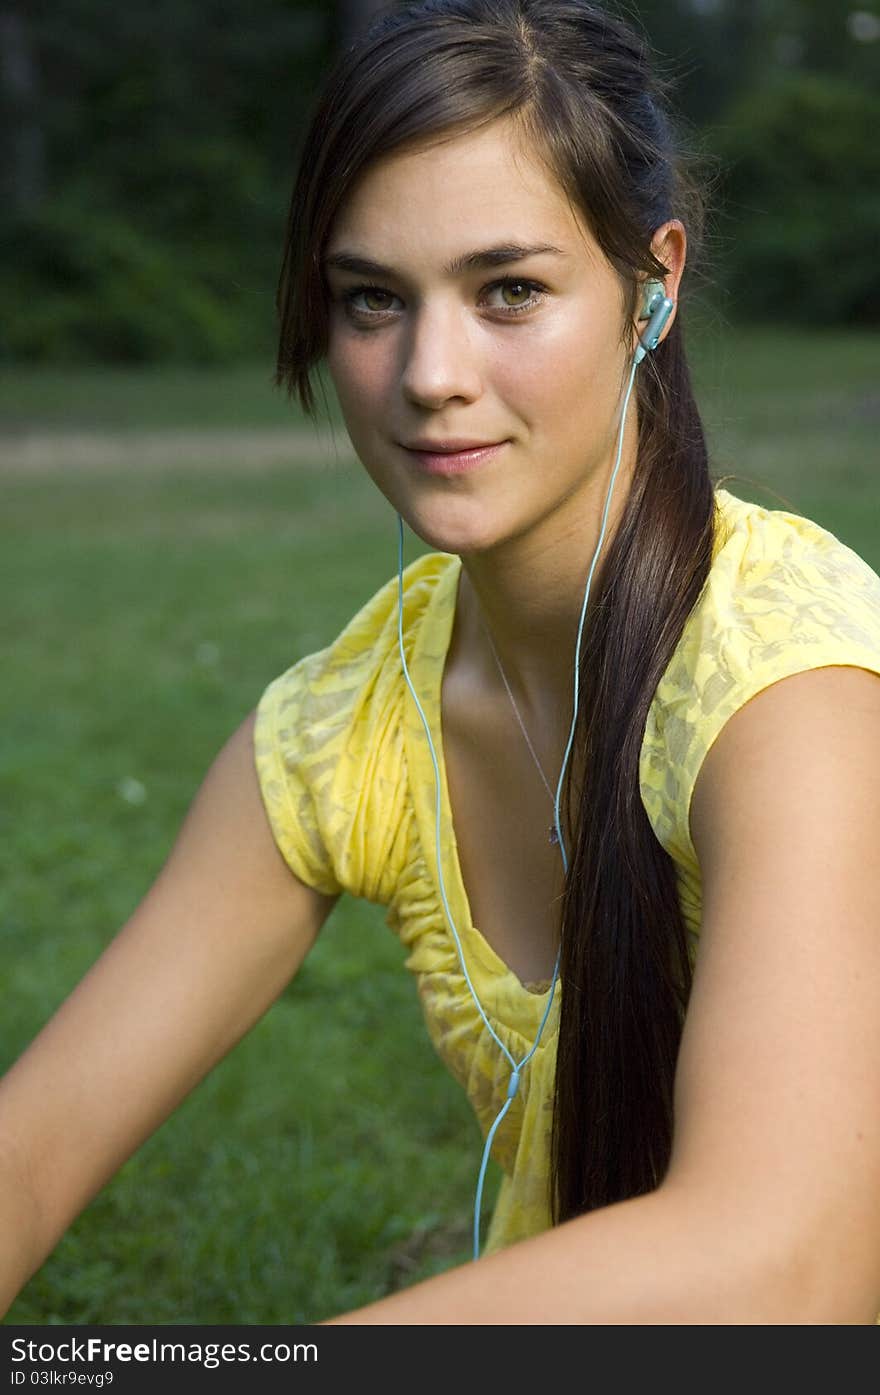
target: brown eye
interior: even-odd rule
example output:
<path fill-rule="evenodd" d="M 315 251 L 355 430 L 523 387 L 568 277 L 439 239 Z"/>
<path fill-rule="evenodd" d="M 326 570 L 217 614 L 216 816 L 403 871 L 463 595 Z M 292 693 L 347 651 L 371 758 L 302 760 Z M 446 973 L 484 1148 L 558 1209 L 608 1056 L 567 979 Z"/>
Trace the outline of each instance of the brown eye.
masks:
<path fill-rule="evenodd" d="M 487 288 L 489 296 L 501 292 L 504 300 L 500 303 L 496 302 L 492 307 L 505 313 L 509 317 L 533 310 L 546 298 L 545 289 L 538 283 L 528 279 L 518 279 L 511 276 L 500 279 Z"/>
<path fill-rule="evenodd" d="M 527 299 L 530 293 L 530 287 L 526 282 L 520 281 L 509 281 L 501 284 L 502 292 L 506 295 L 521 296 L 525 295 Z"/>
<path fill-rule="evenodd" d="M 359 286 L 346 291 L 343 298 L 347 309 L 354 316 L 368 317 L 372 315 L 379 315 L 391 309 L 389 303 L 397 298 L 391 293 L 377 286 Z M 364 303 L 359 305 L 355 302 L 362 297 Z"/>
<path fill-rule="evenodd" d="M 367 288 L 362 293 L 365 299 L 365 303 L 368 309 L 380 311 L 388 308 L 388 304 L 370 304 L 376 301 L 382 302 L 383 298 L 387 301 L 393 299 L 389 292 Z"/>
<path fill-rule="evenodd" d="M 536 309 L 546 297 L 546 290 L 538 283 L 525 278 L 504 277 L 483 288 L 481 295 L 481 303 L 486 303 L 484 298 L 503 293 L 502 302 L 488 300 L 489 306 L 508 318 Z M 347 314 L 351 320 L 362 325 L 383 323 L 396 312 L 392 303 L 398 299 L 393 293 L 376 285 L 362 285 L 348 289 L 343 293 L 342 300 Z"/>

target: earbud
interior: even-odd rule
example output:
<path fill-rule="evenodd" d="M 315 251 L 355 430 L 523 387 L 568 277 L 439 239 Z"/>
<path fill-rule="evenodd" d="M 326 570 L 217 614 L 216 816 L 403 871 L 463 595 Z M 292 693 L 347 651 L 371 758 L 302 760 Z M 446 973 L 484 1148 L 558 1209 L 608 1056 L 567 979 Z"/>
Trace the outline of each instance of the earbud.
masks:
<path fill-rule="evenodd" d="M 639 317 L 640 321 L 649 319 L 657 305 L 665 296 L 665 287 L 662 281 L 654 279 L 646 282 L 643 287 L 642 308 Z"/>
<path fill-rule="evenodd" d="M 638 320 L 648 320 L 648 324 L 642 335 L 634 356 L 634 361 L 637 366 L 649 351 L 653 350 L 657 347 L 663 330 L 674 308 L 674 302 L 666 296 L 664 284 L 656 279 L 647 282 L 644 288 L 642 310 Z"/>

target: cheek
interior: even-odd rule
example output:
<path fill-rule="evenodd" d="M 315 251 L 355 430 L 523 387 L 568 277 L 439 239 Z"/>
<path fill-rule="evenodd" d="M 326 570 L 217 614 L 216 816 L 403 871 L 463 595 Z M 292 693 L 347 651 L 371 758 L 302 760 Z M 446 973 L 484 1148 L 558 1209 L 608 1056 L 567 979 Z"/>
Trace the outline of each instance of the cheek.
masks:
<path fill-rule="evenodd" d="M 492 367 L 492 380 L 499 393 L 518 406 L 523 415 L 549 434 L 565 434 L 575 420 L 590 416 L 596 412 L 611 380 L 614 358 L 600 334 L 585 326 L 584 316 L 566 316 L 519 339 L 512 333 L 513 350 L 496 356 Z"/>
<path fill-rule="evenodd" d="M 331 334 L 327 354 L 327 366 L 345 416 L 361 417 L 367 415 L 384 400 L 394 367 L 389 350 L 378 342 L 380 336 L 357 336 L 351 333 Z"/>

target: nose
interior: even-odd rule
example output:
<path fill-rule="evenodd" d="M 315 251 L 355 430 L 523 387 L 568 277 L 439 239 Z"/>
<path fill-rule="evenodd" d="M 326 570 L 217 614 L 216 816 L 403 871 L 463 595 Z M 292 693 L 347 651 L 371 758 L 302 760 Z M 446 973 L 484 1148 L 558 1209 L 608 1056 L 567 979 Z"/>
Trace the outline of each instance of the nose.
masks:
<path fill-rule="evenodd" d="M 412 403 L 436 409 L 451 399 L 475 400 L 482 392 L 482 377 L 477 346 L 473 340 L 474 329 L 466 323 L 466 312 L 463 307 L 448 303 L 422 307 L 413 317 L 409 335 L 404 337 L 404 359 L 401 375 L 401 385 L 404 396 Z"/>

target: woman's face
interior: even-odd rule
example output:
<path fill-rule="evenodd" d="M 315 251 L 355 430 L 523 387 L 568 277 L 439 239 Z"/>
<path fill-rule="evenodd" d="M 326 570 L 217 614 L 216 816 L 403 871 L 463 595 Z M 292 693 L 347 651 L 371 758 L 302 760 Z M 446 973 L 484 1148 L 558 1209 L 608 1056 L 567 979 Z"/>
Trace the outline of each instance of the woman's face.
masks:
<path fill-rule="evenodd" d="M 434 548 L 460 554 L 489 548 L 535 528 L 563 537 L 587 509 L 591 518 L 602 504 L 616 453 L 627 354 L 621 340 L 623 301 L 619 282 L 588 230 L 547 171 L 523 151 L 507 119 L 437 146 L 392 154 L 368 170 L 340 210 L 327 241 L 325 270 L 331 298 L 328 364 L 354 448 L 374 482 L 416 534 Z M 417 439 L 507 443 L 466 473 L 429 473 L 407 445 Z M 510 246 L 545 249 L 476 264 L 465 261 L 469 254 Z M 624 450 L 636 440 L 635 392 L 630 401 Z M 331 261 L 345 257 L 375 266 L 345 270 Z"/>

